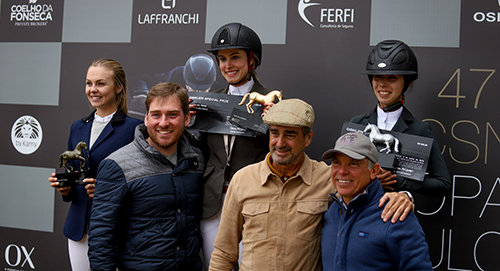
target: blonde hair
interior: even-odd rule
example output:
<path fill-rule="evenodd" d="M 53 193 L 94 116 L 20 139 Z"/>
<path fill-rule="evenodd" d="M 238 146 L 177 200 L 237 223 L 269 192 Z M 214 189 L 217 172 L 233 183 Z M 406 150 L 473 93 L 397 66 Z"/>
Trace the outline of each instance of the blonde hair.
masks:
<path fill-rule="evenodd" d="M 93 61 L 90 67 L 103 67 L 113 72 L 113 80 L 115 85 L 115 89 L 123 88 L 121 92 L 117 93 L 116 103 L 118 110 L 122 110 L 126 115 L 128 112 L 128 108 L 127 85 L 125 72 L 122 66 L 116 60 L 103 58 Z"/>

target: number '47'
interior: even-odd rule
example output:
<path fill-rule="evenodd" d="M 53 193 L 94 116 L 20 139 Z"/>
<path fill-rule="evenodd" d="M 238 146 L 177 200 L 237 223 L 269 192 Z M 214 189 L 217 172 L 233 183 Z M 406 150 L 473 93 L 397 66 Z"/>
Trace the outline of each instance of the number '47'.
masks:
<path fill-rule="evenodd" d="M 466 98 L 466 96 L 462 95 L 460 95 L 460 68 L 458 68 L 451 77 L 445 85 L 441 90 L 438 95 L 438 97 L 445 98 L 455 98 L 456 100 L 456 108 L 459 108 L 459 99 L 462 98 Z M 474 106 L 474 109 L 477 109 L 478 103 L 480 97 L 484 87 L 488 81 L 495 72 L 495 69 L 470 69 L 470 71 L 475 72 L 488 72 L 490 73 L 483 82 L 477 93 Z M 443 93 L 455 76 L 457 77 L 456 95 L 449 95 L 443 94 Z"/>

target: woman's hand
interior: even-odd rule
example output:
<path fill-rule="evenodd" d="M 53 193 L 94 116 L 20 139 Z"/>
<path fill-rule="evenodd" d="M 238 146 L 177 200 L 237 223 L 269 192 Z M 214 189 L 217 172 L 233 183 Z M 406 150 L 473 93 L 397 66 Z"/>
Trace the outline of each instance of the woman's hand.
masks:
<path fill-rule="evenodd" d="M 268 102 L 264 103 L 263 104 L 264 108 L 263 109 L 262 118 L 274 104 L 273 102 L 267 103 Z"/>
<path fill-rule="evenodd" d="M 191 104 L 192 100 L 190 97 L 189 102 L 189 112 L 192 117 L 195 113 L 196 114 L 197 111 L 195 111 L 196 104 Z"/>
<path fill-rule="evenodd" d="M 394 191 L 394 188 L 390 185 L 392 185 L 398 182 L 397 181 L 395 178 L 398 176 L 396 174 L 392 174 L 391 171 L 386 170 L 382 168 L 380 168 L 379 176 L 378 174 L 377 177 L 379 180 L 383 188 L 385 189 Z"/>
<path fill-rule="evenodd" d="M 84 179 L 83 182 L 86 183 L 85 188 L 87 191 L 87 195 L 88 193 L 89 198 L 93 198 L 94 196 L 95 187 L 96 179 L 90 178 L 86 178 L 88 179 Z"/>
<path fill-rule="evenodd" d="M 59 193 L 64 196 L 66 196 L 70 193 L 71 189 L 71 186 L 67 187 L 57 187 L 59 184 L 56 177 L 56 173 L 52 173 L 51 175 L 52 176 L 48 178 L 49 183 L 50 181 L 50 186 L 56 188 Z"/>

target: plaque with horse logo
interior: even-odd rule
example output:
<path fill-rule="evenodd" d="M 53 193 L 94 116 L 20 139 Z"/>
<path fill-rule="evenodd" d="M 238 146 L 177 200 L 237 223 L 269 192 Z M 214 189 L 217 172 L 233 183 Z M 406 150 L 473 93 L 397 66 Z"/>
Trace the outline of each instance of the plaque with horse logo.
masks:
<path fill-rule="evenodd" d="M 431 149 L 434 139 L 425 137 L 407 134 L 392 131 L 380 130 L 375 124 L 362 125 L 349 122 L 345 122 L 342 128 L 341 134 L 352 132 L 357 132 L 365 134 L 379 150 L 378 161 L 382 168 L 389 169 L 396 174 L 403 177 L 418 181 L 423 181 L 425 176 Z"/>

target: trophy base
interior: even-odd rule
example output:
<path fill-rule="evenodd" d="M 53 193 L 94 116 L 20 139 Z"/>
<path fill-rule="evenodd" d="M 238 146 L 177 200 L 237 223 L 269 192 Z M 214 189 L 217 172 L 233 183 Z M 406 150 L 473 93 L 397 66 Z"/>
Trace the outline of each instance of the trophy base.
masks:
<path fill-rule="evenodd" d="M 55 177 L 56 177 L 59 184 L 57 187 L 66 187 L 80 185 L 85 185 L 87 184 L 82 181 L 86 178 L 92 178 L 92 175 L 90 171 L 81 171 L 77 172 L 57 173 Z"/>

